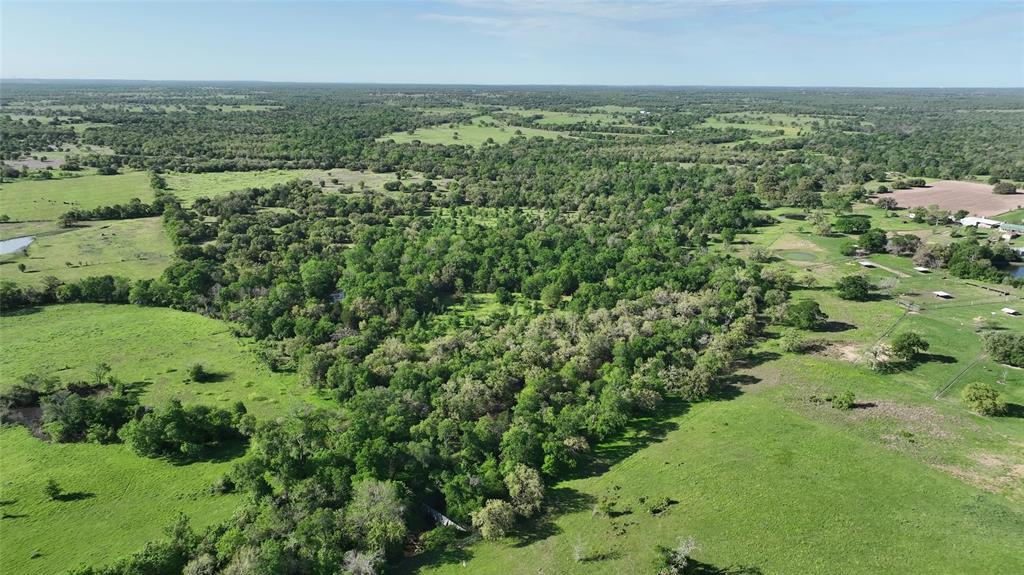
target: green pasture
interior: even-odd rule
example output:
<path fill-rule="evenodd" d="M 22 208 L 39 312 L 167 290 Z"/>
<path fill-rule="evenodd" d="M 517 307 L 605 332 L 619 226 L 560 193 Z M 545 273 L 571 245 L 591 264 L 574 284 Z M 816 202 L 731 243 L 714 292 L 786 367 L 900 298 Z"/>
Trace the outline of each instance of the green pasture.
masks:
<path fill-rule="evenodd" d="M 72 228 L 60 228 L 55 223 L 43 222 L 32 224 L 11 224 L 30 232 L 17 235 L 35 235 L 36 239 L 28 248 L 28 257 L 21 252 L 0 256 L 0 280 L 12 281 L 18 284 L 40 286 L 43 277 L 53 276 L 65 282 L 77 280 L 87 276 L 108 275 L 124 276 L 134 279 L 157 278 L 170 261 L 173 247 L 162 227 L 162 217 L 121 220 L 84 222 Z M 0 225 L 0 230 L 6 239 L 8 226 Z M 25 272 L 17 270 L 17 264 L 25 264 Z"/>
<path fill-rule="evenodd" d="M 419 141 L 425 144 L 435 144 L 480 146 L 490 139 L 499 144 L 506 143 L 514 136 L 557 138 L 560 133 L 541 129 L 512 126 L 488 116 L 479 116 L 472 119 L 471 124 L 454 126 L 447 124 L 417 129 L 411 134 L 407 132 L 396 132 L 380 138 L 380 140 L 393 140 L 397 143 L 409 143 L 415 141 Z"/>
<path fill-rule="evenodd" d="M 154 198 L 149 185 L 149 175 L 145 172 L 138 171 L 109 176 L 91 175 L 48 180 L 22 180 L 0 184 L 0 214 L 5 214 L 13 220 L 54 220 L 64 213 L 74 208 L 88 209 L 128 202 L 135 197 L 145 202 Z"/>
<path fill-rule="evenodd" d="M 33 437 L 22 427 L 0 428 L 0 502 L 3 518 L 0 522 L 0 559 L 5 573 L 24 575 L 53 575 L 82 564 L 98 566 L 141 549 L 147 542 L 163 537 L 163 530 L 180 512 L 189 516 L 194 527 L 201 528 L 228 519 L 240 500 L 237 495 L 215 495 L 208 493 L 211 484 L 231 468 L 230 462 L 201 462 L 183 465 L 137 456 L 122 445 L 74 444 L 52 444 Z M 42 486 L 49 477 L 55 479 L 67 495 L 64 500 L 53 501 L 44 496 Z"/>
<path fill-rule="evenodd" d="M 87 379 L 90 371 L 98 362 L 109 363 L 114 375 L 123 381 L 138 384 L 143 388 L 142 403 L 154 405 L 175 397 L 186 403 L 200 403 L 227 408 L 237 401 L 243 401 L 249 410 L 261 417 L 284 413 L 306 403 L 319 403 L 313 392 L 299 384 L 294 373 L 273 373 L 258 361 L 254 351 L 241 339 L 234 336 L 226 323 L 196 314 L 164 308 L 151 308 L 126 305 L 72 304 L 29 309 L 0 319 L 0 388 L 9 387 L 27 373 L 48 373 L 67 381 Z M 189 365 L 198 362 L 214 375 L 215 381 L 200 383 L 187 382 L 186 371 Z"/>
<path fill-rule="evenodd" d="M 768 393 L 746 393 L 738 399 L 676 408 L 673 418 L 639 421 L 633 434 L 599 449 L 598 474 L 559 483 L 549 492 L 553 513 L 505 541 L 487 542 L 405 561 L 404 572 L 433 573 L 654 573 L 659 546 L 673 547 L 680 538 L 694 537 L 701 547 L 694 555 L 706 572 L 821 573 L 996 573 L 1024 569 L 1024 558 L 1016 551 L 1024 523 L 1021 507 L 964 483 L 942 471 L 861 438 L 837 426 L 801 415 Z M 612 503 L 610 515 L 593 512 L 594 504 L 605 498 Z M 667 501 L 667 509 L 655 514 L 648 510 L 657 501 Z"/>
<path fill-rule="evenodd" d="M 241 172 L 169 173 L 164 176 L 168 184 L 169 191 L 182 200 L 187 205 L 199 197 L 213 197 L 237 190 L 258 187 L 268 187 L 293 180 L 311 177 L 319 172 L 312 170 L 303 170 L 269 169 L 264 170 Z"/>

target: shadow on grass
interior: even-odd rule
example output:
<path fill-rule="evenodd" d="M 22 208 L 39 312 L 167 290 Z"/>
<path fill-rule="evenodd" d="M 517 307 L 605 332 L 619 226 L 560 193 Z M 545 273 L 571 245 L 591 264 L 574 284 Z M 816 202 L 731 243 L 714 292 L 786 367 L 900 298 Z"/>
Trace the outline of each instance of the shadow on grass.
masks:
<path fill-rule="evenodd" d="M 1024 405 L 1013 403 L 1006 403 L 1006 411 L 1004 417 L 1016 418 L 1020 418 L 1024 419 Z"/>
<path fill-rule="evenodd" d="M 0 313 L 0 317 L 12 317 L 29 315 L 41 312 L 42 308 L 38 306 L 29 306 L 13 309 L 5 309 Z"/>
<path fill-rule="evenodd" d="M 739 566 L 717 567 L 694 559 L 690 559 L 684 572 L 693 575 L 762 575 L 763 571 L 759 568 L 754 566 Z"/>
<path fill-rule="evenodd" d="M 231 377 L 232 373 L 224 371 L 206 371 L 200 379 L 192 381 L 192 383 L 204 384 L 205 383 L 216 383 L 225 381 Z"/>
<path fill-rule="evenodd" d="M 96 494 L 89 492 L 69 492 L 58 495 L 55 499 L 62 502 L 68 502 L 84 500 L 94 498 Z"/>
<path fill-rule="evenodd" d="M 525 547 L 558 534 L 562 531 L 554 522 L 557 517 L 571 513 L 585 510 L 593 506 L 597 500 L 592 496 L 567 487 L 554 487 L 545 494 L 545 513 L 529 521 L 521 523 L 513 535 L 516 540 L 511 546 L 516 547 Z"/>
<path fill-rule="evenodd" d="M 248 446 L 248 441 L 243 439 L 221 443 L 214 447 L 210 447 L 204 450 L 198 455 L 193 457 L 179 456 L 166 458 L 167 461 L 177 466 L 184 466 L 199 462 L 222 463 L 232 461 L 244 455 Z"/>
<path fill-rule="evenodd" d="M 844 322 L 836 321 L 828 321 L 815 331 L 827 333 L 836 333 L 843 332 L 855 329 L 855 325 Z"/>

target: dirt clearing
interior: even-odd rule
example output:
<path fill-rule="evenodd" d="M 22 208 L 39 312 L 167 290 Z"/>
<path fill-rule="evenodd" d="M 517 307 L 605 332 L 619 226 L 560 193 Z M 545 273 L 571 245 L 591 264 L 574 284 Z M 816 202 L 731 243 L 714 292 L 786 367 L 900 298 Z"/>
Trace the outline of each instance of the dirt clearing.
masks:
<path fill-rule="evenodd" d="M 893 197 L 900 207 L 908 208 L 938 205 L 940 209 L 955 212 L 962 209 L 967 211 L 972 215 L 985 217 L 1000 214 L 1024 206 L 1024 194 L 1000 195 L 992 193 L 992 186 L 979 183 L 956 181 L 937 181 L 924 188 L 916 188 L 904 190 L 897 190 L 879 197 Z"/>

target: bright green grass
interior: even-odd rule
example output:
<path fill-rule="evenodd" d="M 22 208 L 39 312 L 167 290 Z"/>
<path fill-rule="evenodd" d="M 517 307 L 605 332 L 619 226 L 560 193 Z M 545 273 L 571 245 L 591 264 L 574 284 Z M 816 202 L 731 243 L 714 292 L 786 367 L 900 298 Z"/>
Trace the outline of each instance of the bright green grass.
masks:
<path fill-rule="evenodd" d="M 64 213 L 74 208 L 87 209 L 129 202 L 134 197 L 148 203 L 154 196 L 149 186 L 149 175 L 144 172 L 130 172 L 111 176 L 85 175 L 78 177 L 51 180 L 17 181 L 0 185 L 0 214 L 5 214 L 14 220 L 54 220 Z"/>
<path fill-rule="evenodd" d="M 1007 212 L 994 217 L 1004 222 L 1019 224 L 1024 224 L 1024 208 Z"/>
<path fill-rule="evenodd" d="M 304 403 L 321 403 L 310 391 L 299 385 L 294 374 L 274 373 L 260 364 L 244 342 L 232 335 L 227 324 L 204 316 L 163 308 L 149 308 L 124 305 L 74 304 L 43 307 L 0 319 L 0 389 L 16 383 L 22 375 L 34 372 L 52 373 L 65 381 L 87 378 L 89 371 L 99 362 L 110 363 L 114 375 L 126 382 L 142 382 L 145 386 L 141 401 L 151 406 L 175 397 L 187 403 L 201 403 L 227 408 L 237 401 L 243 401 L 251 412 L 263 417 L 284 413 Z M 195 362 L 202 363 L 208 371 L 219 375 L 222 380 L 206 383 L 185 383 L 186 367 Z"/>
<path fill-rule="evenodd" d="M 170 173 L 165 175 L 170 191 L 188 205 L 198 197 L 213 197 L 237 190 L 256 187 L 267 187 L 277 184 L 285 183 L 292 180 L 310 177 L 320 172 L 309 170 L 293 170 L 272 169 L 259 171 L 241 172 L 215 172 L 194 174 L 190 173 Z"/>
<path fill-rule="evenodd" d="M 381 140 L 393 140 L 397 143 L 406 143 L 417 141 L 427 144 L 454 144 L 476 146 L 482 145 L 489 139 L 493 139 L 497 143 L 506 143 L 519 132 L 525 137 L 537 137 L 554 138 L 559 137 L 559 133 L 540 129 L 511 126 L 496 120 L 489 116 L 478 116 L 473 119 L 471 125 L 461 125 L 457 127 L 451 127 L 444 125 L 418 129 L 412 134 L 405 132 L 398 132 L 382 137 Z M 498 124 L 497 128 L 491 125 L 483 126 L 481 122 L 489 124 Z"/>
<path fill-rule="evenodd" d="M 77 280 L 83 277 L 108 274 L 138 279 L 156 278 L 169 263 L 173 248 L 162 227 L 162 217 L 122 220 L 86 222 L 77 227 L 68 229 L 60 228 L 54 223 L 26 224 L 16 225 L 27 230 L 33 226 L 37 229 L 28 232 L 38 237 L 28 248 L 29 256 L 25 257 L 20 253 L 0 255 L 0 279 L 24 285 L 40 285 L 44 276 L 54 276 L 66 282 Z M 26 272 L 19 272 L 15 266 L 20 263 L 26 264 Z"/>
<path fill-rule="evenodd" d="M 230 469 L 231 464 L 203 462 L 180 466 L 164 461 L 137 456 L 121 445 L 73 444 L 51 444 L 32 437 L 22 426 L 0 429 L 0 496 L 4 518 L 0 522 L 0 555 L 4 573 L 23 575 L 49 575 L 63 572 L 80 564 L 99 565 L 141 549 L 145 543 L 163 537 L 163 530 L 181 511 L 189 516 L 194 527 L 200 528 L 227 519 L 240 500 L 235 495 L 210 495 L 208 489 L 213 481 Z M 54 478 L 66 492 L 84 494 L 78 500 L 52 501 L 44 497 L 42 487 L 47 478 Z"/>
<path fill-rule="evenodd" d="M 826 424 L 804 418 L 767 397 L 751 393 L 732 401 L 699 405 L 668 422 L 673 430 L 664 438 L 622 460 L 601 475 L 559 483 L 553 491 L 551 504 L 566 511 L 525 539 L 475 545 L 436 562 L 420 573 L 525 573 L 630 573 L 653 572 L 657 546 L 673 546 L 678 538 L 692 536 L 701 544 L 695 558 L 717 568 L 745 565 L 759 568 L 766 573 L 998 573 L 1024 570 L 1024 558 L 1018 552 L 1024 521 L 1021 509 L 926 466 Z M 592 514 L 592 504 L 603 497 L 615 498 L 614 511 L 626 514 L 611 518 Z M 677 502 L 664 514 L 650 515 L 639 498 L 650 500 L 667 497 Z M 631 451 L 628 440 L 602 448 L 604 452 Z M 573 546 L 580 543 L 588 560 L 575 562 Z M 405 567 L 411 572 L 416 565 L 410 560 Z"/>

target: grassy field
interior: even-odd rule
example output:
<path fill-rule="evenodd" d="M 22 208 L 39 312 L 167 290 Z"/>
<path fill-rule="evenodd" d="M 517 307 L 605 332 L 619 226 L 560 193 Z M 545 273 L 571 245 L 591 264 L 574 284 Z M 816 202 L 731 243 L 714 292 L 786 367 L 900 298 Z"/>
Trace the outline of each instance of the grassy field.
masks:
<path fill-rule="evenodd" d="M 6 214 L 13 220 L 41 221 L 55 219 L 72 208 L 88 209 L 127 202 L 134 197 L 148 203 L 155 196 L 149 185 L 149 174 L 139 171 L 110 176 L 86 175 L 48 180 L 27 180 L 0 184 L 0 214 Z M 187 204 L 199 197 L 214 197 L 231 191 L 252 187 L 265 187 L 299 178 L 323 177 L 324 172 L 312 170 L 285 170 L 271 169 L 251 172 L 171 173 L 165 175 L 171 192 Z"/>
<path fill-rule="evenodd" d="M 49 575 L 63 572 L 79 564 L 99 565 L 141 549 L 146 542 L 163 537 L 163 529 L 181 511 L 190 517 L 194 527 L 203 527 L 227 519 L 240 500 L 235 495 L 212 495 L 207 491 L 212 482 L 230 469 L 229 462 L 202 462 L 179 466 L 165 461 L 139 457 L 121 445 L 71 444 L 49 444 L 33 437 L 22 427 L 0 428 L 0 496 L 3 518 L 0 522 L 0 555 L 5 573 L 24 575 Z M 52 501 L 43 496 L 42 484 L 52 476 L 69 495 L 66 500 Z"/>
<path fill-rule="evenodd" d="M 307 178 L 322 173 L 314 170 L 296 170 L 270 169 L 247 172 L 217 172 L 193 174 L 189 173 L 170 173 L 165 176 L 169 187 L 169 191 L 181 199 L 183 203 L 189 204 L 199 197 L 213 197 L 236 190 L 257 187 L 267 187 L 297 179 Z"/>
<path fill-rule="evenodd" d="M 47 222 L 14 225 L 0 227 L 5 236 L 11 233 L 18 235 L 36 235 L 36 240 L 29 246 L 27 258 L 20 252 L 0 256 L 0 279 L 24 285 L 39 285 L 44 276 L 54 276 L 64 281 L 76 280 L 88 276 L 109 274 L 138 279 L 157 278 L 169 263 L 173 247 L 163 230 L 161 217 L 121 220 L 85 222 L 73 228 L 59 228 L 55 223 Z M 25 272 L 18 271 L 15 266 L 20 263 L 27 265 Z"/>
<path fill-rule="evenodd" d="M 288 411 L 304 403 L 319 401 L 309 390 L 300 386 L 293 374 L 274 373 L 259 363 L 244 341 L 234 337 L 225 323 L 196 314 L 161 308 L 148 308 L 124 305 L 74 304 L 43 307 L 0 318 L 0 332 L 7 334 L 0 342 L 0 387 L 10 386 L 25 374 L 35 372 L 51 373 L 66 381 L 86 378 L 89 371 L 99 362 L 110 363 L 114 375 L 126 382 L 140 382 L 144 387 L 142 402 L 151 405 L 170 399 L 228 407 L 236 401 L 243 401 L 251 412 L 261 416 L 271 416 Z M 217 377 L 215 382 L 186 383 L 186 367 L 198 361 Z"/>
<path fill-rule="evenodd" d="M 915 272 L 909 259 L 880 254 L 868 258 L 881 266 L 867 271 L 837 250 L 845 238 L 817 236 L 800 220 L 786 220 L 741 239 L 770 248 L 779 259 L 774 264 L 814 276 L 818 285 L 796 291 L 794 297 L 816 299 L 831 319 L 827 330 L 804 335 L 822 341 L 818 351 L 797 355 L 783 352 L 777 339 L 769 338 L 757 348 L 753 362 L 736 377 L 738 398 L 689 406 L 677 405 L 666 416 L 638 422 L 631 435 L 598 449 L 598 461 L 584 477 L 562 480 L 550 493 L 551 514 L 505 541 L 481 543 L 405 561 L 404 573 L 599 573 L 654 572 L 659 546 L 672 547 L 679 538 L 694 537 L 701 546 L 694 556 L 709 573 L 826 573 L 1006 573 L 1024 570 L 1024 557 L 1017 550 L 1024 534 L 1023 425 L 1018 417 L 983 418 L 967 411 L 960 401 L 960 390 L 973 380 L 995 384 L 1017 414 L 1024 410 L 1024 372 L 995 364 L 984 355 L 978 328 L 1022 330 L 1022 320 L 998 313 L 1008 300 L 978 284 L 945 276 L 941 271 L 926 275 Z M 901 331 L 919 332 L 932 346 L 916 363 L 890 375 L 870 370 L 863 352 Z M 851 302 L 837 298 L 830 286 L 837 278 L 859 272 L 890 288 L 871 302 Z M 862 205 L 857 211 L 872 218 L 877 226 L 925 235 L 932 241 L 949 241 L 949 228 L 931 228 L 884 215 L 883 211 Z M 849 390 L 856 394 L 856 408 L 843 412 L 813 398 Z M 593 513 L 594 503 L 606 498 L 614 502 L 611 517 Z M 668 511 L 650 514 L 650 502 L 668 498 Z M 938 288 L 955 294 L 953 302 L 943 302 L 930 294 Z M 1021 290 L 1013 290 L 1009 300 L 1020 308 Z M 900 300 L 919 306 L 912 314 L 898 304 Z M 480 301 L 481 312 L 493 303 Z"/>
<path fill-rule="evenodd" d="M 489 116 L 480 116 L 473 118 L 471 125 L 461 125 L 454 127 L 447 125 L 434 126 L 429 128 L 417 129 L 414 133 L 398 132 L 382 137 L 381 141 L 391 139 L 398 143 L 406 143 L 414 141 L 420 141 L 426 144 L 453 144 L 479 146 L 491 139 L 497 143 L 506 143 L 519 132 L 525 137 L 537 137 L 554 138 L 559 137 L 559 133 L 540 129 L 510 126 Z"/>
<path fill-rule="evenodd" d="M 646 422 L 645 430 L 667 429 L 665 436 L 638 434 L 601 448 L 602 455 L 616 462 L 605 473 L 559 483 L 552 491 L 550 504 L 559 511 L 520 536 L 405 562 L 405 573 L 653 573 L 659 546 L 673 547 L 679 538 L 694 537 L 701 546 L 694 556 L 713 572 L 732 573 L 738 567 L 755 567 L 765 573 L 1008 573 L 1024 569 L 1024 559 L 1017 551 L 1024 520 L 1021 509 L 963 483 L 945 473 L 876 446 L 831 425 L 810 420 L 755 392 L 735 400 L 699 405 L 666 421 Z M 594 515 L 591 507 L 603 497 L 614 501 L 612 516 Z M 671 502 L 666 511 L 654 515 L 647 510 L 650 503 L 664 498 Z M 576 546 L 582 548 L 582 561 L 573 559 Z"/>
<path fill-rule="evenodd" d="M 54 220 L 64 213 L 74 208 L 87 209 L 129 202 L 133 198 L 138 198 L 145 202 L 153 199 L 153 193 L 149 186 L 149 175 L 144 172 L 131 172 L 112 176 L 86 175 L 78 177 L 47 180 L 17 181 L 0 185 L 0 214 L 6 214 L 13 220 Z"/>

